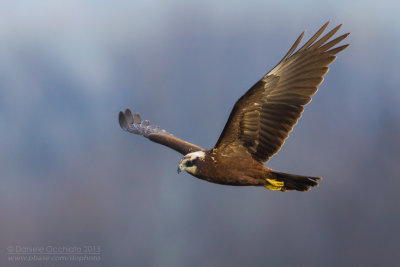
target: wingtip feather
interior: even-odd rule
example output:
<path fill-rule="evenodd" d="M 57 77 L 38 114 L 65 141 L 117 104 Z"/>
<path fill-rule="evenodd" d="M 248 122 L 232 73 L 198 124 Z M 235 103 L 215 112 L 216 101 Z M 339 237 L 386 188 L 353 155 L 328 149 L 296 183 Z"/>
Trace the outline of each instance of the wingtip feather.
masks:
<path fill-rule="evenodd" d="M 339 30 L 342 25 L 342 23 L 331 30 L 317 41 L 310 46 L 309 49 L 316 49 L 318 48 L 326 42 Z"/>
<path fill-rule="evenodd" d="M 121 111 L 119 113 L 119 122 L 120 126 L 123 130 L 127 131 L 129 127 L 128 122 L 127 122 L 125 114 Z"/>
<path fill-rule="evenodd" d="M 133 122 L 136 124 L 140 124 L 141 122 L 141 117 L 139 113 L 135 113 L 133 116 Z"/>
<path fill-rule="evenodd" d="M 125 117 L 127 121 L 128 125 L 133 124 L 134 122 L 132 113 L 130 109 L 128 107 L 125 111 Z"/>
<path fill-rule="evenodd" d="M 346 48 L 350 46 L 350 44 L 345 44 L 347 45 L 343 45 L 327 51 L 331 54 L 334 55 L 346 49 Z"/>
<path fill-rule="evenodd" d="M 327 21 L 311 38 L 297 51 L 299 52 L 309 48 L 315 40 L 317 40 L 320 35 L 324 32 L 328 25 L 329 25 L 330 21 Z"/>

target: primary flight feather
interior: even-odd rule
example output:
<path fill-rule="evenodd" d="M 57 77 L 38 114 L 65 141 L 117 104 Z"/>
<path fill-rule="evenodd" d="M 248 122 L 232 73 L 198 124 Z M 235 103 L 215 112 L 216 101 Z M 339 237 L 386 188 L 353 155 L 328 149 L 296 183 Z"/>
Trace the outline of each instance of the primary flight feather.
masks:
<path fill-rule="evenodd" d="M 207 181 L 219 184 L 244 186 L 248 185 L 263 186 L 271 190 L 284 191 L 288 190 L 307 191 L 313 186 L 317 186 L 321 178 L 284 173 L 273 170 L 263 165 L 279 150 L 303 112 L 303 107 L 311 101 L 311 96 L 315 94 L 325 75 L 329 70 L 328 66 L 336 59 L 335 55 L 349 46 L 348 44 L 332 48 L 348 36 L 349 32 L 330 41 L 328 40 L 341 28 L 340 24 L 318 40 L 330 22 L 326 22 L 299 50 L 295 51 L 305 32 L 300 35 L 287 53 L 279 63 L 252 87 L 235 103 L 228 120 L 214 148 L 208 150 L 175 137 L 159 127 L 150 125 L 149 121 L 142 121 L 139 114 L 134 114 L 128 109 L 119 113 L 119 122 L 121 127 L 128 132 L 141 135 L 153 141 L 169 147 L 184 155 L 178 167 L 178 172 L 184 170 L 196 177 Z"/>

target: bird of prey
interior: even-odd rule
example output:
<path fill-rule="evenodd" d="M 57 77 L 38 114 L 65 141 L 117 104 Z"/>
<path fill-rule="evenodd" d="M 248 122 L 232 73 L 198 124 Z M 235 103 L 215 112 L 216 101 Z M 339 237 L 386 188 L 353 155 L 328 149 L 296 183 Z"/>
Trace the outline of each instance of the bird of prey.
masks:
<path fill-rule="evenodd" d="M 159 127 L 150 125 L 149 120 L 142 121 L 138 113 L 134 114 L 128 109 L 119 113 L 119 123 L 121 128 L 131 133 L 142 135 L 152 141 L 169 147 L 184 155 L 178 166 L 178 173 L 184 170 L 195 177 L 217 184 L 241 186 L 263 186 L 268 189 L 282 191 L 292 190 L 307 191 L 312 187 L 318 185 L 319 177 L 304 176 L 285 173 L 273 170 L 263 165 L 267 161 L 278 152 L 300 117 L 306 104 L 311 101 L 311 96 L 315 94 L 325 75 L 328 71 L 328 67 L 336 58 L 336 54 L 347 48 L 348 44 L 332 48 L 347 37 L 349 33 L 344 34 L 330 41 L 331 37 L 338 31 L 341 25 L 337 26 L 319 39 L 330 22 L 326 22 L 301 48 L 295 51 L 305 32 L 300 35 L 280 62 L 269 72 L 257 82 L 235 103 L 228 120 L 216 144 L 212 149 L 208 150 L 175 137 Z"/>

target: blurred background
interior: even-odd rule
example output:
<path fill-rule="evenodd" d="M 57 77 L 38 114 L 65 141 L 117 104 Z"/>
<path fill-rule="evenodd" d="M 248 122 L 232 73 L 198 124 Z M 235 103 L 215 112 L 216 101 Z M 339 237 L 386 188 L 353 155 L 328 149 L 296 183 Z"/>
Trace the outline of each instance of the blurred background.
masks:
<path fill-rule="evenodd" d="M 40 1 L 3 1 L 0 14 L 0 234 L 1 266 L 40 266 L 44 261 L 11 261 L 9 251 L 18 246 L 32 247 L 49 246 L 64 247 L 101 246 L 99 260 L 50 262 L 51 265 L 120 266 L 399 266 L 400 202 L 400 92 L 399 88 L 400 42 L 399 1 L 315 1 L 210 1 L 192 2 L 175 0 L 163 1 Z M 345 42 L 352 46 L 340 54 L 282 150 L 268 163 L 269 167 L 283 171 L 325 178 L 319 187 L 308 192 L 272 192 L 262 188 L 221 186 L 199 180 L 185 173 L 177 175 L 176 169 L 182 156 L 169 149 L 122 131 L 117 122 L 118 111 L 128 107 L 176 136 L 207 148 L 213 147 L 223 128 L 235 101 L 281 59 L 301 32 L 306 29 L 306 40 L 329 19 L 330 29 L 340 23 L 344 24 L 338 34 L 352 32 Z"/>

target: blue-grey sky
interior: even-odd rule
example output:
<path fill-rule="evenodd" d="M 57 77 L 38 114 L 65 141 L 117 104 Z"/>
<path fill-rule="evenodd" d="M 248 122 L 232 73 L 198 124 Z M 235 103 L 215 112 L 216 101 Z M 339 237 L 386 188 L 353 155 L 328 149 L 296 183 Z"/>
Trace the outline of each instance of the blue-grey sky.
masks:
<path fill-rule="evenodd" d="M 2 175 L 0 187 L 0 249 L 18 245 L 51 245 L 68 246 L 99 245 L 102 249 L 100 265 L 181 266 L 303 265 L 307 266 L 372 265 L 380 264 L 394 266 L 399 264 L 398 247 L 400 218 L 397 204 L 399 200 L 400 114 L 399 66 L 400 26 L 398 1 L 274 1 L 202 1 L 197 3 L 185 1 L 41 1 L 5 1 L 0 11 L 0 167 Z M 124 132 L 118 126 L 117 117 L 118 111 L 128 107 L 177 136 L 207 148 L 214 146 L 234 103 L 245 91 L 278 62 L 303 30 L 307 39 L 329 19 L 332 27 L 344 23 L 339 33 L 352 32 L 346 41 L 352 45 L 340 54 L 282 150 L 266 165 L 282 171 L 325 177 L 320 186 L 307 193 L 269 191 L 259 188 L 236 188 L 208 183 L 175 171 L 181 156 L 173 151 Z M 3 255 L 1 266 L 11 265 L 9 259 Z"/>

